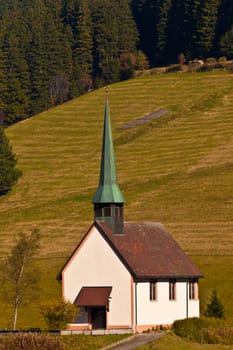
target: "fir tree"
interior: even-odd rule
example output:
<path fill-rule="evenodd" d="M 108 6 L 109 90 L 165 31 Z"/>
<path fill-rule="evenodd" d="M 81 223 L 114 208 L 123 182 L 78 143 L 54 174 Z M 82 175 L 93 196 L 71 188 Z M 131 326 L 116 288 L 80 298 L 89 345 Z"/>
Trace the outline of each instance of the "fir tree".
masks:
<path fill-rule="evenodd" d="M 222 38 L 221 39 L 220 43 L 221 51 L 222 54 L 227 56 L 227 58 L 232 59 L 233 57 L 233 44 L 232 46 L 233 40 L 233 25 L 232 28 L 224 34 Z"/>
<path fill-rule="evenodd" d="M 115 1 L 105 0 L 94 0 L 92 3 L 92 12 L 93 28 L 94 50 L 94 75 L 100 79 L 107 81 L 111 80 L 111 76 L 109 76 L 109 66 L 118 56 L 118 44 L 119 40 L 118 31 L 118 23 L 116 7 L 117 5 Z"/>
<path fill-rule="evenodd" d="M 212 53 L 213 49 L 214 50 L 213 46 L 215 38 L 216 32 L 218 13 L 219 5 L 221 0 L 206 0 L 201 3 L 199 10 L 199 15 L 197 19 L 196 34 L 196 52 L 198 58 L 207 57 Z"/>
<path fill-rule="evenodd" d="M 226 32 L 230 30 L 233 25 L 233 1 L 231 0 L 221 0 L 220 3 L 219 11 L 218 16 L 217 38 L 220 39 Z"/>
<path fill-rule="evenodd" d="M 5 104 L 6 86 L 6 76 L 4 68 L 5 63 L 4 56 L 3 52 L 0 49 L 0 92 L 1 90 L 0 97 L 0 125 L 4 123 L 5 109 Z"/>
<path fill-rule="evenodd" d="M 210 317 L 221 318 L 219 319 L 224 318 L 224 307 L 219 298 L 217 294 L 217 291 L 214 289 L 211 294 L 210 297 L 209 301 L 207 304 L 205 312 L 205 316 Z"/>
<path fill-rule="evenodd" d="M 138 34 L 135 21 L 134 20 L 132 14 L 132 12 L 129 5 L 129 0 L 122 0 L 118 2 L 117 12 L 118 12 L 117 18 L 118 20 L 118 24 L 119 38 L 118 36 L 119 43 L 118 41 L 119 54 L 126 53 L 135 53 L 136 51 L 137 44 L 138 40 Z"/>
<path fill-rule="evenodd" d="M 157 43 L 157 26 L 159 19 L 159 6 L 160 0 L 153 0 L 155 1 L 147 0 L 132 0 L 131 5 L 132 11 L 137 28 L 138 32 L 139 39 L 138 48 L 143 52 L 144 52 L 149 59 L 151 64 L 157 64 L 155 58 L 157 55 L 156 47 Z"/>
<path fill-rule="evenodd" d="M 162 61 L 166 63 L 169 62 L 169 58 L 166 51 L 168 35 L 169 15 L 169 14 L 171 10 L 172 0 L 163 0 L 165 1 L 161 1 L 158 9 L 159 11 L 159 20 L 157 24 L 157 40 L 156 51 L 156 55 L 158 62 Z"/>
<path fill-rule="evenodd" d="M 17 181 L 22 174 L 22 172 L 18 169 L 16 167 L 17 160 L 15 155 L 12 151 L 12 149 L 2 127 L 0 127 L 0 195 L 2 195 L 8 192 Z"/>
<path fill-rule="evenodd" d="M 4 56 L 4 68 L 6 80 L 5 83 L 5 92 L 4 96 L 5 108 L 4 124 L 9 124 L 23 119 L 27 117 L 29 108 L 29 72 L 27 63 L 25 59 L 25 40 L 23 43 L 19 37 L 21 22 L 19 17 L 19 13 L 16 13 L 16 17 L 14 25 L 6 20 L 7 31 L 4 33 L 2 41 L 2 48 Z"/>
<path fill-rule="evenodd" d="M 185 36 L 185 26 L 186 22 L 185 17 L 185 9 L 184 5 L 183 0 L 178 0 L 172 3 L 171 8 L 169 12 L 167 28 L 166 43 L 165 47 L 164 52 L 167 58 L 167 62 L 173 63 L 177 61 L 177 56 L 182 52 L 184 52 L 185 40 L 184 42 Z"/>
<path fill-rule="evenodd" d="M 76 32 L 75 39 L 75 43 L 73 51 L 73 60 L 74 64 L 73 71 L 73 95 L 79 94 L 85 92 L 86 88 L 90 88 L 88 82 L 92 82 L 91 81 L 93 62 L 93 44 L 92 25 L 90 12 L 88 3 L 85 1 L 81 1 L 78 12 L 77 19 Z M 86 81 L 86 85 L 82 84 Z"/>

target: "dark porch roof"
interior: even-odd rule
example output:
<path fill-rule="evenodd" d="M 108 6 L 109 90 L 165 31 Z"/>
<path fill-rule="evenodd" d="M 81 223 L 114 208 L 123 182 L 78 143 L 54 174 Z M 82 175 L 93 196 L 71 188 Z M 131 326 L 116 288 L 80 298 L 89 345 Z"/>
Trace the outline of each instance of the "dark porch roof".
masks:
<path fill-rule="evenodd" d="M 74 303 L 78 306 L 86 306 L 84 307 L 93 306 L 104 306 L 108 305 L 109 299 L 110 294 L 112 290 L 112 287 L 82 287 L 82 288 L 77 297 Z"/>

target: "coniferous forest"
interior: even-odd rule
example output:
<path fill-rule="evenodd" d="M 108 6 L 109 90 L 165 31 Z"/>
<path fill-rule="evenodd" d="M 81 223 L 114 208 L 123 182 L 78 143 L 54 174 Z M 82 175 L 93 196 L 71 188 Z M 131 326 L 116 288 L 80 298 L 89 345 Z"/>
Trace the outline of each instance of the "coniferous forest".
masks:
<path fill-rule="evenodd" d="M 233 58 L 233 0 L 44 0 L 0 0 L 0 122 L 4 125 L 9 125 L 47 109 L 95 88 L 132 77 L 135 69 L 145 69 L 149 66 L 160 66 L 178 62 L 177 58 L 180 53 L 184 54 L 186 60 L 201 59 L 224 56 L 229 59 Z"/>

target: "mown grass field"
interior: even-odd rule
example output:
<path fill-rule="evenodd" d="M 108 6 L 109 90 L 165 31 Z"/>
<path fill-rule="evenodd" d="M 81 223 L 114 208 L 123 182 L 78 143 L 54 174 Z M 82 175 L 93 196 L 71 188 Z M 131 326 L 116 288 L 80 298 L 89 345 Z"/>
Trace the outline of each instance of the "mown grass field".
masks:
<path fill-rule="evenodd" d="M 109 86 L 109 99 L 117 164 L 118 182 L 126 200 L 125 215 L 127 221 L 158 221 L 163 223 L 179 243 L 198 265 L 206 277 L 200 284 L 201 306 L 203 310 L 211 287 L 216 287 L 225 306 L 227 319 L 233 324 L 233 305 L 232 301 L 233 269 L 233 75 L 225 71 L 216 71 L 205 73 L 183 73 L 145 76 Z M 92 198 L 98 185 L 105 94 L 105 89 L 100 89 L 10 127 L 6 131 L 18 159 L 18 167 L 23 170 L 23 176 L 11 192 L 0 198 L 0 253 L 3 257 L 9 250 L 19 232 L 28 232 L 35 228 L 39 229 L 42 236 L 40 252 L 37 259 L 38 269 L 41 274 L 41 287 L 40 298 L 30 306 L 19 311 L 18 327 L 43 327 L 44 323 L 38 311 L 40 303 L 60 296 L 60 285 L 56 280 L 56 276 L 66 259 L 90 226 L 93 220 Z M 122 125 L 160 109 L 168 109 L 170 113 L 146 124 L 129 129 L 120 129 Z M 7 326 L 11 320 L 10 308 L 4 306 L 0 316 L 0 328 Z"/>
<path fill-rule="evenodd" d="M 232 346 L 223 345 L 217 344 L 202 344 L 192 342 L 186 339 L 181 338 L 171 334 L 169 334 L 164 337 L 157 340 L 155 342 L 138 347 L 137 348 L 136 350 L 166 350 L 170 349 L 175 350 L 232 350 Z"/>

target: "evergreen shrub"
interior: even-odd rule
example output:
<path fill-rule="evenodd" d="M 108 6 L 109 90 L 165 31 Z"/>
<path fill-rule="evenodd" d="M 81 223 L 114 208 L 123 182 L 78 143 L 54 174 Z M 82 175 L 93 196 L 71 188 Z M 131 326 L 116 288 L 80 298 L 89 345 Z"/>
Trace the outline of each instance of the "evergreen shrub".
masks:
<path fill-rule="evenodd" d="M 187 318 L 189 319 L 178 320 L 173 323 L 173 329 L 176 335 L 180 336 L 181 337 L 187 338 L 193 341 L 198 342 L 202 342 L 202 331 L 206 326 L 207 328 L 208 323 L 206 320 L 198 318 Z"/>
<path fill-rule="evenodd" d="M 4 128 L 0 127 L 0 195 L 7 193 L 18 180 L 21 175 L 22 177 L 22 172 L 18 169 L 16 168 L 17 160 L 15 155 L 12 151 L 9 141 L 4 132 Z"/>
<path fill-rule="evenodd" d="M 205 316 L 208 317 L 212 317 L 220 319 L 224 318 L 224 307 L 219 298 L 216 290 L 214 289 L 211 293 L 209 298 L 209 302 L 207 304 L 205 312 Z"/>

